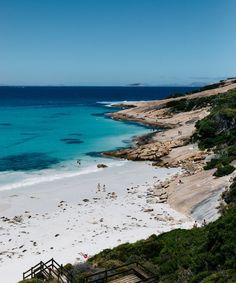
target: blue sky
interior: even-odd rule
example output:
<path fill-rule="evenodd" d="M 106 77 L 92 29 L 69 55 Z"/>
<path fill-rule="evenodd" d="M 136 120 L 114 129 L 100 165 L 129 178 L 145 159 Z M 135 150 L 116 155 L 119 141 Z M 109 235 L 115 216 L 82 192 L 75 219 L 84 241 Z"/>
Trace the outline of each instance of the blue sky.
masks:
<path fill-rule="evenodd" d="M 236 76 L 236 33 L 235 24 L 236 0 L 66 0 L 0 0 L 0 84 L 17 85 L 123 85 L 139 82 L 154 85 L 185 85 L 194 82 L 212 82 L 225 77 Z"/>

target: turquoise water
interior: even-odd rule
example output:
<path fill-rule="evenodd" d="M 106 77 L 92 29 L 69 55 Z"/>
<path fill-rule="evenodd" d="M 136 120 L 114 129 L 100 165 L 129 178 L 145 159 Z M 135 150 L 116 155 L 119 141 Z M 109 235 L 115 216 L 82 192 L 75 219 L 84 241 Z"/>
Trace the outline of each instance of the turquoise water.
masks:
<path fill-rule="evenodd" d="M 78 172 L 90 167 L 100 162 L 107 162 L 112 165 L 115 161 L 99 157 L 96 153 L 121 147 L 131 144 L 133 136 L 137 135 L 141 135 L 151 130 L 136 124 L 127 123 L 106 118 L 103 114 L 105 109 L 102 107 L 90 106 L 42 107 L 28 106 L 26 107 L 8 107 L 2 108 L 0 112 L 1 129 L 0 144 L 1 149 L 0 158 L 0 184 L 6 186 L 27 180 L 39 173 L 49 176 L 50 174 L 70 172 Z M 80 165 L 76 162 L 80 159 Z"/>
<path fill-rule="evenodd" d="M 178 92 L 192 91 L 192 88 L 160 87 L 137 88 L 133 87 L 0 87 L 0 189 L 16 188 L 26 184 L 32 184 L 44 181 L 87 173 L 96 170 L 97 163 L 104 162 L 110 166 L 117 166 L 123 163 L 115 159 L 108 159 L 100 156 L 96 153 L 130 145 L 133 137 L 147 133 L 151 130 L 138 124 L 127 123 L 106 118 L 103 114 L 108 111 L 115 111 L 111 108 L 107 108 L 100 102 L 105 101 L 111 102 L 129 100 L 144 100 L 159 99 Z"/>
<path fill-rule="evenodd" d="M 0 156 L 4 157 L 26 153 L 30 154 L 37 153 L 47 154 L 49 158 L 56 159 L 60 161 L 71 159 L 84 159 L 87 152 L 102 151 L 119 147 L 124 146 L 124 140 L 129 140 L 132 136 L 147 132 L 147 129 L 135 124 L 129 124 L 122 122 L 118 122 L 103 116 L 95 115 L 104 112 L 104 108 L 79 106 L 75 107 L 48 107 L 44 108 L 38 107 L 19 107 L 1 109 L 0 116 L 0 121 L 8 121 L 4 124 L 0 126 L 1 131 L 0 144 L 2 150 Z M 1 169 L 5 169 L 3 163 Z M 24 169 L 28 169 L 26 164 Z M 22 168 L 25 166 L 22 163 Z"/>

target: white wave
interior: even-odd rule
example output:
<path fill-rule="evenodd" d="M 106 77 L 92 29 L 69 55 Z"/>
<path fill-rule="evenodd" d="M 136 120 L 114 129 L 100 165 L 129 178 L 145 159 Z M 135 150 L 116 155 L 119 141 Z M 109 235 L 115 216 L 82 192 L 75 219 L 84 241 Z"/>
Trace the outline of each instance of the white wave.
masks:
<path fill-rule="evenodd" d="M 123 101 L 101 101 L 95 102 L 98 104 L 102 104 L 107 107 L 112 107 L 116 104 L 125 103 L 129 101 L 125 100 Z"/>
<path fill-rule="evenodd" d="M 22 173 L 17 172 L 16 175 L 17 173 L 18 178 L 21 177 L 21 180 L 0 186 L 0 191 L 16 189 L 29 186 L 36 185 L 42 183 L 48 182 L 52 182 L 56 180 L 64 179 L 78 176 L 97 172 L 105 169 L 97 168 L 97 165 L 93 165 L 80 169 L 80 171 L 69 171 L 69 172 L 57 170 L 50 169 L 46 170 L 43 170 L 36 173 L 30 173 L 20 172 Z M 121 166 L 127 162 L 128 161 L 123 160 L 121 161 L 117 161 L 106 163 L 109 167 L 116 167 Z M 15 173 L 11 172 L 5 172 L 4 175 L 9 179 L 14 179 L 14 175 Z"/>

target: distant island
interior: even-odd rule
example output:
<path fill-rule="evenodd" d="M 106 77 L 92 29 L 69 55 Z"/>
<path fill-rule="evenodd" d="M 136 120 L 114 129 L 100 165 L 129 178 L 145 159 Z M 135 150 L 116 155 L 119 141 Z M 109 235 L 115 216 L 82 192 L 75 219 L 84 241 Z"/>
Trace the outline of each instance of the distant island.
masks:
<path fill-rule="evenodd" d="M 140 83 L 130 83 L 132 84 L 128 84 L 127 86 L 134 87 L 141 87 L 150 86 L 148 84 Z"/>

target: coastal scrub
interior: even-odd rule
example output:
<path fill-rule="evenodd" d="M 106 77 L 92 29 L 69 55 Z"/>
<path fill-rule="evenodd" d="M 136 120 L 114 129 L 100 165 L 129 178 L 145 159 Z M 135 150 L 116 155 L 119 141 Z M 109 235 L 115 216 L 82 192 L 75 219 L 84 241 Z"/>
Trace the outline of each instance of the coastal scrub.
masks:
<path fill-rule="evenodd" d="M 214 174 L 215 176 L 220 177 L 231 173 L 236 169 L 230 163 L 236 159 L 236 94 L 235 90 L 227 93 L 219 95 L 214 101 L 214 106 L 208 116 L 201 120 L 196 123 L 196 132 L 194 135 L 194 139 L 198 142 L 200 149 L 212 149 L 214 152 L 216 157 L 211 159 L 206 165 L 204 169 L 209 170 L 207 169 L 217 168 L 217 170 Z"/>

